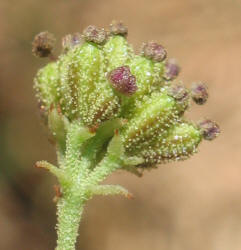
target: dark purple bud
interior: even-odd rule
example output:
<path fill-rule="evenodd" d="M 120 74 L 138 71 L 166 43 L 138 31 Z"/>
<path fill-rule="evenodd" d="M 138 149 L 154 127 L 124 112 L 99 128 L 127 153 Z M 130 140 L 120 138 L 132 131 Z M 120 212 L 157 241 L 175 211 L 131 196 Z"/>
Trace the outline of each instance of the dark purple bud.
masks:
<path fill-rule="evenodd" d="M 191 96 L 193 100 L 196 104 L 202 105 L 203 104 L 207 101 L 208 97 L 208 95 L 207 86 L 205 84 L 201 83 L 193 83 L 191 89 Z"/>
<path fill-rule="evenodd" d="M 32 51 L 35 56 L 40 57 L 47 57 L 51 56 L 54 46 L 55 42 L 55 38 L 53 34 L 52 34 L 47 31 L 39 33 L 35 36 L 32 45 Z"/>
<path fill-rule="evenodd" d="M 180 67 L 179 66 L 174 58 L 173 58 L 171 59 L 170 59 L 166 62 L 165 67 L 164 78 L 167 80 L 171 80 L 175 79 L 178 75 L 180 71 Z"/>
<path fill-rule="evenodd" d="M 121 66 L 111 71 L 108 75 L 108 79 L 112 85 L 114 89 L 115 89 L 121 93 L 128 96 L 133 95 L 137 90 L 136 80 L 135 76 L 131 74 L 129 66 Z"/>
<path fill-rule="evenodd" d="M 86 41 L 91 42 L 93 42 L 97 44 L 101 44 L 105 42 L 107 38 L 107 34 L 105 30 L 104 29 L 100 29 L 93 25 L 90 25 L 83 31 L 83 35 Z"/>
<path fill-rule="evenodd" d="M 114 35 L 119 35 L 126 36 L 128 33 L 128 28 L 121 22 L 123 21 L 116 21 L 114 19 L 110 25 L 110 33 Z"/>
<path fill-rule="evenodd" d="M 167 54 L 167 53 L 164 47 L 161 45 L 157 43 L 153 42 L 147 42 L 149 43 L 145 43 L 142 48 L 142 53 L 146 58 L 151 59 L 157 62 L 161 62 L 162 61 L 166 58 Z"/>
<path fill-rule="evenodd" d="M 186 105 L 189 98 L 189 93 L 187 89 L 180 83 L 176 83 L 178 84 L 173 84 L 173 85 L 169 87 L 168 91 L 168 95 L 172 96 L 175 100 L 181 104 L 185 104 Z"/>
<path fill-rule="evenodd" d="M 216 138 L 220 133 L 220 129 L 218 124 L 215 122 L 208 119 L 201 120 L 198 124 L 199 127 L 203 137 L 206 140 L 212 140 Z"/>
<path fill-rule="evenodd" d="M 63 37 L 62 40 L 62 46 L 65 52 L 66 51 L 67 51 L 73 48 L 78 45 L 80 45 L 83 41 L 83 39 L 80 33 L 77 33 L 73 34 L 69 34 Z"/>

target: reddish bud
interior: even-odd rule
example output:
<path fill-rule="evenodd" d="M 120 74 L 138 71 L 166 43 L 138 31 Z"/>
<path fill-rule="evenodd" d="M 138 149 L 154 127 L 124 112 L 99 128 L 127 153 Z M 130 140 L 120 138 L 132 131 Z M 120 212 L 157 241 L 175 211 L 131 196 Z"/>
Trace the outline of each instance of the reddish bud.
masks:
<path fill-rule="evenodd" d="M 83 31 L 83 35 L 86 41 L 91 42 L 93 42 L 97 44 L 101 44 L 105 42 L 107 38 L 107 34 L 105 30 L 104 29 L 100 29 L 95 26 L 91 25 L 90 25 Z"/>
<path fill-rule="evenodd" d="M 128 66 L 122 66 L 113 70 L 108 74 L 108 78 L 114 89 L 125 95 L 129 96 L 133 94 L 137 91 L 136 79 L 134 75 L 131 74 L 130 69 Z"/>
<path fill-rule="evenodd" d="M 83 39 L 82 38 L 81 34 L 80 33 L 77 33 L 73 34 L 69 34 L 63 37 L 62 40 L 62 46 L 64 50 L 64 51 L 68 51 L 70 49 L 74 48 L 76 46 L 81 44 Z"/>
<path fill-rule="evenodd" d="M 175 59 L 173 58 L 171 59 L 170 59 L 166 62 L 165 67 L 164 78 L 167 80 L 171 80 L 175 79 L 178 75 L 180 71 L 180 68 L 178 64 L 177 64 Z"/>
<path fill-rule="evenodd" d="M 191 89 L 191 94 L 192 98 L 195 103 L 200 105 L 204 104 L 207 100 L 208 99 L 208 95 L 207 86 L 205 84 L 201 83 L 193 83 Z"/>
<path fill-rule="evenodd" d="M 147 42 L 149 43 L 145 43 L 142 48 L 142 53 L 146 58 L 151 59 L 157 62 L 161 62 L 162 61 L 166 58 L 167 54 L 167 53 L 164 47 L 161 45 L 157 43 L 153 42 Z"/>
<path fill-rule="evenodd" d="M 119 35 L 126 36 L 128 33 L 128 28 L 121 22 L 123 21 L 116 21 L 114 19 L 110 25 L 110 33 L 114 35 Z"/>
<path fill-rule="evenodd" d="M 220 133 L 220 129 L 218 124 L 215 122 L 208 119 L 201 120 L 198 124 L 199 127 L 203 137 L 206 140 L 212 140 L 216 138 Z"/>
<path fill-rule="evenodd" d="M 47 31 L 39 33 L 35 36 L 32 45 L 32 51 L 35 56 L 40 57 L 47 57 L 51 56 L 54 46 L 55 42 L 55 38 L 53 34 L 52 34 Z"/>

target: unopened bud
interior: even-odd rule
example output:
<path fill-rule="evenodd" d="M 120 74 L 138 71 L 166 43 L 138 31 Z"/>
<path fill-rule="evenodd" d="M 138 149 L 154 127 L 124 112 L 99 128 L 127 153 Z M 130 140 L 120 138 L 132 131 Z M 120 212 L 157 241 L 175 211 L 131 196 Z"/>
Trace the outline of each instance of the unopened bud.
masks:
<path fill-rule="evenodd" d="M 65 52 L 66 51 L 67 51 L 82 43 L 82 37 L 80 33 L 76 33 L 74 34 L 69 34 L 63 37 L 62 40 L 62 46 Z"/>
<path fill-rule="evenodd" d="M 125 95 L 129 96 L 135 93 L 137 89 L 136 80 L 135 76 L 131 74 L 130 69 L 128 66 L 122 66 L 113 70 L 108 74 L 108 78 L 114 89 Z"/>
<path fill-rule="evenodd" d="M 206 85 L 202 83 L 193 83 L 191 89 L 191 94 L 193 101 L 197 104 L 201 105 L 205 103 L 207 101 L 208 97 L 208 93 Z"/>
<path fill-rule="evenodd" d="M 114 35 L 119 35 L 126 36 L 128 33 L 128 28 L 121 22 L 123 21 L 116 21 L 114 19 L 110 25 L 110 33 Z"/>
<path fill-rule="evenodd" d="M 199 127 L 203 137 L 206 140 L 212 140 L 216 138 L 220 133 L 220 129 L 219 125 L 215 122 L 208 119 L 201 120 L 198 124 Z"/>
<path fill-rule="evenodd" d="M 95 26 L 91 25 L 90 24 L 83 32 L 83 33 L 85 40 L 89 42 L 93 42 L 97 44 L 101 44 L 105 42 L 107 38 L 107 34 L 105 30 L 104 29 L 100 29 Z"/>
<path fill-rule="evenodd" d="M 169 59 L 165 65 L 164 79 L 165 78 L 167 80 L 171 80 L 175 79 L 178 75 L 180 71 L 180 68 L 178 64 L 177 64 L 175 59 L 173 58 L 171 59 Z"/>
<path fill-rule="evenodd" d="M 145 43 L 142 48 L 142 53 L 146 58 L 151 59 L 157 62 L 161 62 L 162 61 L 166 58 L 167 54 L 167 53 L 164 47 L 161 45 L 157 43 L 153 42 L 147 42 L 149 43 Z"/>
<path fill-rule="evenodd" d="M 189 93 L 187 89 L 180 83 L 176 83 L 178 84 L 173 84 L 168 90 L 168 95 L 172 96 L 179 104 L 184 104 L 185 107 L 187 104 L 187 102 L 189 98 Z"/>
<path fill-rule="evenodd" d="M 32 51 L 35 56 L 40 57 L 49 57 L 52 53 L 54 46 L 55 42 L 55 38 L 53 34 L 52 34 L 47 31 L 39 33 L 35 36 L 32 45 Z"/>

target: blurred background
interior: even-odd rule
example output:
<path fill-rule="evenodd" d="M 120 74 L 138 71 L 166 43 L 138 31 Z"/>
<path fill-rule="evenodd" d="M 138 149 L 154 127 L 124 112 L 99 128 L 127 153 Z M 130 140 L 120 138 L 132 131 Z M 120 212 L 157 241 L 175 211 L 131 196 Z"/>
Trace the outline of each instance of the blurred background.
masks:
<path fill-rule="evenodd" d="M 80 229 L 78 249 L 85 250 L 216 250 L 241 250 L 241 69 L 241 0 L 76 0 L 43 0 L 39 1 L 25 0 L 0 0 L 0 6 L 0 231 L 0 250 L 52 250 L 55 246 L 56 234 L 54 228 L 56 222 L 53 186 L 57 181 L 46 172 L 34 168 L 34 162 L 43 159 L 55 163 L 55 150 L 48 141 L 46 130 L 40 121 L 34 92 L 32 88 L 34 76 L 37 70 L 48 61 L 34 58 L 31 53 L 31 43 L 34 35 L 44 30 L 54 33 L 58 39 L 58 51 L 60 50 L 61 38 L 64 34 L 80 31 L 90 23 L 106 28 L 112 19 L 123 20 L 129 28 L 129 41 L 133 44 L 137 52 L 143 41 L 154 40 L 159 41 L 167 48 L 169 57 L 176 57 L 182 68 L 180 79 L 189 87 L 192 81 L 204 80 L 209 86 L 210 99 L 205 106 L 193 106 L 187 115 L 194 120 L 207 116 L 215 120 L 221 125 L 222 135 L 211 143 L 203 142 L 200 148 L 200 152 L 188 161 L 160 166 L 157 170 L 146 172 L 142 178 L 123 172 L 113 174 L 106 182 L 120 184 L 126 187 L 135 195 L 135 199 L 130 201 L 120 197 L 96 197 L 88 203 Z"/>

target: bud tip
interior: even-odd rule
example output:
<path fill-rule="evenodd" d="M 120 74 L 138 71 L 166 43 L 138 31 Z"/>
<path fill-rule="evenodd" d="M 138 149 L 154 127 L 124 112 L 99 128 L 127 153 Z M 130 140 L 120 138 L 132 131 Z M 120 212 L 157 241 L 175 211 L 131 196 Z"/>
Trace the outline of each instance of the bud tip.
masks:
<path fill-rule="evenodd" d="M 79 33 L 75 33 L 73 34 L 69 34 L 63 37 L 62 40 L 62 46 L 64 51 L 66 52 L 71 49 L 75 47 L 76 46 L 81 44 L 83 39 L 82 38 L 81 34 Z"/>
<path fill-rule="evenodd" d="M 180 68 L 176 61 L 176 59 L 172 58 L 170 59 L 166 62 L 165 67 L 164 78 L 167 80 L 171 80 L 175 79 L 178 75 L 180 71 Z"/>
<path fill-rule="evenodd" d="M 207 119 L 204 119 L 198 123 L 198 126 L 201 132 L 204 139 L 206 140 L 210 140 L 210 141 L 216 138 L 220 133 L 220 129 L 219 125 L 215 122 L 211 120 Z"/>
<path fill-rule="evenodd" d="M 206 103 L 207 99 L 208 99 L 208 95 L 207 86 L 205 84 L 201 83 L 193 83 L 191 89 L 191 96 L 193 100 L 196 104 L 201 105 L 205 103 Z"/>
<path fill-rule="evenodd" d="M 141 52 L 146 58 L 151 59 L 157 62 L 161 62 L 162 61 L 166 58 L 167 54 L 166 50 L 165 49 L 162 45 L 155 42 L 148 42 L 143 45 Z"/>
<path fill-rule="evenodd" d="M 104 29 L 100 29 L 93 25 L 91 25 L 84 29 L 83 34 L 84 37 L 86 41 L 91 42 L 93 42 L 97 44 L 102 44 L 106 41 L 107 37 L 107 34 L 105 30 Z"/>
<path fill-rule="evenodd" d="M 174 84 L 168 88 L 168 94 L 174 98 L 178 103 L 182 104 L 187 105 L 187 102 L 189 98 L 189 93 L 188 91 L 183 84 L 179 83 L 175 83 L 177 84 Z"/>
<path fill-rule="evenodd" d="M 124 25 L 122 21 L 119 21 L 113 20 L 111 24 L 110 25 L 110 34 L 116 35 L 120 35 L 125 36 L 128 34 L 128 28 Z"/>
<path fill-rule="evenodd" d="M 55 42 L 55 38 L 53 34 L 52 34 L 47 31 L 45 31 L 40 33 L 35 36 L 32 45 L 32 51 L 34 55 L 41 58 L 43 57 L 47 57 L 51 56 L 54 46 Z"/>
<path fill-rule="evenodd" d="M 121 93 L 128 96 L 133 95 L 137 90 L 136 80 L 135 76 L 131 74 L 129 66 L 122 66 L 113 70 L 108 74 L 108 78 L 114 89 L 115 89 Z"/>

